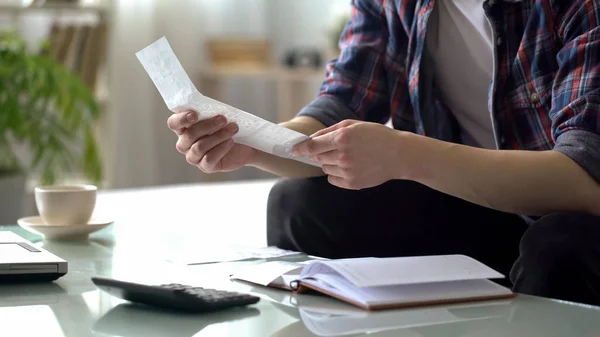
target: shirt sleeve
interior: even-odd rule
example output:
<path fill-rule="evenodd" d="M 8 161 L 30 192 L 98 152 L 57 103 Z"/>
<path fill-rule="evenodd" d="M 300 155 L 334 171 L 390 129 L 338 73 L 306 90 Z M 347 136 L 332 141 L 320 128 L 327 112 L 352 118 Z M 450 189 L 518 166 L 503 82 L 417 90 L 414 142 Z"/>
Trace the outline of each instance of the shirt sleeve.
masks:
<path fill-rule="evenodd" d="M 387 28 L 384 8 L 380 1 L 368 0 L 352 0 L 351 5 L 351 19 L 345 28 L 340 39 L 340 47 L 341 53 L 338 58 L 328 63 L 326 70 L 326 77 L 315 100 L 298 113 L 302 116 L 311 116 L 326 125 L 330 126 L 346 119 L 354 119 L 382 123 L 388 122 L 390 115 L 390 107 L 387 86 L 385 63 L 385 55 L 389 33 Z"/>
<path fill-rule="evenodd" d="M 594 0 L 565 2 L 569 4 L 559 11 L 559 17 L 558 36 L 562 38 L 563 46 L 559 51 L 557 57 L 559 68 L 556 76 L 553 90 L 552 109 L 550 116 L 552 120 L 552 128 L 555 145 L 554 150 L 564 153 L 577 163 L 600 184 L 600 25 L 600 1 Z"/>

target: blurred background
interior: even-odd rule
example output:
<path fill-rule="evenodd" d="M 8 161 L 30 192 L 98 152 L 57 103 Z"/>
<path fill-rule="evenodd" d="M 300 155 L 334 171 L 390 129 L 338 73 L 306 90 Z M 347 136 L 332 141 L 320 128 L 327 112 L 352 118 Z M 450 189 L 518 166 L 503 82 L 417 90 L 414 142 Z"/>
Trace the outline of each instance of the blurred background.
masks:
<path fill-rule="evenodd" d="M 165 125 L 170 114 L 156 89 L 135 57 L 135 53 L 165 35 L 183 66 L 202 93 L 273 122 L 288 120 L 314 98 L 324 77 L 324 63 L 338 55 L 337 41 L 348 18 L 350 0 L 0 0 L 0 206 L 0 223 L 16 222 L 15 212 L 22 214 L 36 212 L 30 198 L 33 187 L 40 184 L 81 182 L 94 183 L 104 189 L 118 189 L 177 184 L 273 178 L 267 174 L 250 168 L 226 174 L 206 175 L 186 163 L 184 157 L 175 150 L 176 137 Z"/>

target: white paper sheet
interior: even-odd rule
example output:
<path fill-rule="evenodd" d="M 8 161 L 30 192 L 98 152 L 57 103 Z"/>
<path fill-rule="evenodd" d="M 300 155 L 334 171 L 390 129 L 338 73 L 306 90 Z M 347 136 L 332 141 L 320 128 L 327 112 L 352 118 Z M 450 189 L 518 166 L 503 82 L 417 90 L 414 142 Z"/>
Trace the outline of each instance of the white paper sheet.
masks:
<path fill-rule="evenodd" d="M 305 255 L 303 253 L 295 251 L 281 249 L 273 246 L 256 248 L 250 247 L 228 247 L 221 250 L 212 249 L 209 251 L 183 251 L 174 253 L 173 255 L 166 258 L 167 261 L 188 265 L 194 265 L 226 262 L 239 261 L 253 259 L 266 259 L 299 256 Z"/>
<path fill-rule="evenodd" d="M 198 111 L 201 120 L 206 119 L 220 114 L 225 116 L 229 122 L 236 122 L 239 126 L 239 132 L 233 138 L 236 143 L 246 145 L 264 152 L 299 161 L 315 166 L 322 166 L 306 158 L 294 157 L 291 153 L 291 147 L 310 138 L 300 133 L 270 122 L 249 113 L 202 95 L 193 84 L 178 60 L 165 37 L 164 37 L 135 54 L 159 91 L 169 110 L 176 113 L 191 110 Z"/>
<path fill-rule="evenodd" d="M 254 265 L 242 270 L 231 276 L 231 279 L 236 279 L 245 281 L 264 286 L 267 286 L 271 284 L 276 284 L 282 286 L 287 286 L 300 275 L 300 272 L 305 263 L 278 261 L 271 261 L 273 262 L 268 262 L 258 265 Z"/>

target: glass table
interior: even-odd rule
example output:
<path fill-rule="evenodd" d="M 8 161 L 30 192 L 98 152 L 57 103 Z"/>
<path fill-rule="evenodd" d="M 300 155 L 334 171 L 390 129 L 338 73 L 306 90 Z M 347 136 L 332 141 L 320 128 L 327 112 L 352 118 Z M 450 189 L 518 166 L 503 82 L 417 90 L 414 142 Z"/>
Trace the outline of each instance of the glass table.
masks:
<path fill-rule="evenodd" d="M 30 234 L 15 226 L 0 226 L 0 230 L 11 230 L 69 261 L 69 274 L 51 284 L 0 285 L 0 334 L 26 336 L 212 336 L 355 336 L 512 336 L 568 336 L 573 337 L 600 336 L 600 308 L 521 295 L 512 300 L 438 306 L 376 312 L 368 312 L 329 298 L 315 295 L 294 295 L 283 290 L 269 289 L 228 280 L 229 275 L 240 268 L 263 261 L 258 260 L 188 266 L 150 254 L 140 253 L 153 246 L 157 251 L 161 243 L 138 240 L 138 236 L 114 235 L 121 225 L 117 224 L 92 235 L 89 241 L 63 242 L 42 241 L 40 236 Z M 174 282 L 254 293 L 263 299 L 256 305 L 244 308 L 206 314 L 183 314 L 130 304 L 97 290 L 89 279 L 97 275 L 150 284 L 158 284 Z"/>
<path fill-rule="evenodd" d="M 460 337 L 506 336 L 583 337 L 600 336 L 600 308 L 521 295 L 511 300 L 374 312 L 367 312 L 329 298 L 313 295 L 294 295 L 283 290 L 269 289 L 229 280 L 229 275 L 260 260 L 187 266 L 178 262 L 180 256 L 204 258 L 219 249 L 223 250 L 244 244 L 258 247 L 265 246 L 265 209 L 268 193 L 274 181 L 263 181 L 229 184 L 204 184 L 106 192 L 99 193 L 97 210 L 100 215 L 110 214 L 116 220 L 115 224 L 91 235 L 88 241 L 47 241 L 16 226 L 0 226 L 0 230 L 11 230 L 69 262 L 69 273 L 55 282 L 43 284 L 0 285 L 0 336 L 45 336 L 49 337 L 112 336 L 136 337 L 169 336 L 247 336 L 251 337 L 334 336 L 421 336 Z M 263 298 L 258 304 L 245 308 L 207 314 L 181 314 L 129 304 L 98 290 L 91 281 L 92 276 L 101 276 L 148 284 L 181 283 L 190 285 L 252 293 Z"/>

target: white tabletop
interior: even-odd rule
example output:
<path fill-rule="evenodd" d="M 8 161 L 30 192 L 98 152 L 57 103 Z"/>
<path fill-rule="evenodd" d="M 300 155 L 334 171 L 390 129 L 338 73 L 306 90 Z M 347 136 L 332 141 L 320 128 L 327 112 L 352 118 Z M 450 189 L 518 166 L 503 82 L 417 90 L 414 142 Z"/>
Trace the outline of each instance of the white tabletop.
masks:
<path fill-rule="evenodd" d="M 265 206 L 272 181 L 207 185 L 177 186 L 100 193 L 96 215 L 115 217 L 115 224 L 92 235 L 89 241 L 65 242 L 42 241 L 34 238 L 35 244 L 61 256 L 69 262 L 69 273 L 54 283 L 31 285 L 0 285 L 0 336 L 66 336 L 70 337 L 93 336 L 185 336 L 212 337 L 229 336 L 272 337 L 311 336 L 376 336 L 439 337 L 554 336 L 585 337 L 600 336 L 600 308 L 521 295 L 514 300 L 428 307 L 370 313 L 326 297 L 310 295 L 294 295 L 282 290 L 273 290 L 230 281 L 229 274 L 258 261 L 189 266 L 167 261 L 166 257 L 177 251 L 190 251 L 200 255 L 214 248 L 243 245 L 256 247 L 265 245 Z M 148 284 L 177 283 L 252 293 L 263 297 L 258 304 L 245 309 L 198 315 L 191 315 L 132 307 L 123 301 L 97 290 L 89 278 L 94 276 L 101 276 Z M 0 226 L 0 230 L 21 231 L 17 226 Z"/>
<path fill-rule="evenodd" d="M 177 232 L 190 235 L 176 235 L 177 239 L 182 241 L 164 243 L 171 247 L 175 244 L 183 248 L 193 244 L 196 248 L 200 245 L 213 246 L 224 242 L 259 247 L 266 245 L 266 205 L 269 192 L 275 180 L 260 180 L 257 181 L 164 186 L 138 189 L 107 191 L 99 193 L 95 216 L 114 218 L 119 224 L 116 235 L 122 231 L 136 233 L 150 242 L 152 238 L 166 240 L 171 236 L 163 236 L 164 232 Z"/>

